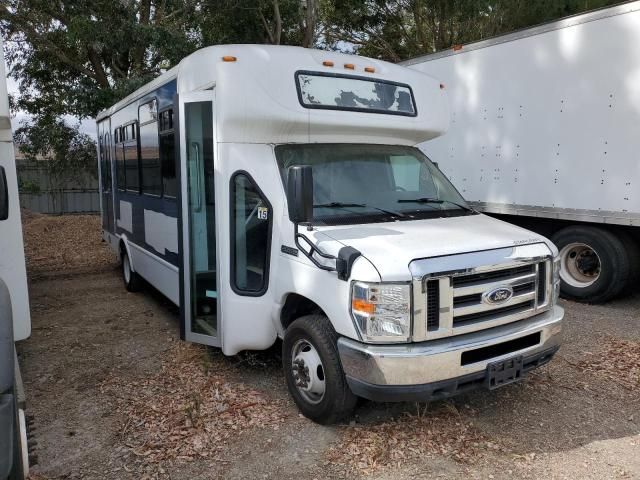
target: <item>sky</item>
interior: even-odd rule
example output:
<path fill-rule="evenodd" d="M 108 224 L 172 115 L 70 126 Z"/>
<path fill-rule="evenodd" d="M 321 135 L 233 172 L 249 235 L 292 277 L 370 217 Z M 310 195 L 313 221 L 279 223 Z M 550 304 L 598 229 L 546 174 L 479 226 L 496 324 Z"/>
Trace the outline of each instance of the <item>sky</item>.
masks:
<path fill-rule="evenodd" d="M 81 122 L 80 131 L 90 136 L 95 139 L 96 137 L 96 129 L 94 119 L 86 119 Z M 23 112 L 18 112 L 12 119 L 12 127 L 14 131 L 20 127 L 20 122 L 29 118 L 29 115 Z M 18 86 L 15 80 L 8 76 L 7 77 L 7 86 L 9 94 L 14 94 L 18 92 Z M 64 116 L 65 120 L 70 124 L 76 124 L 79 120 L 75 117 L 71 116 Z"/>

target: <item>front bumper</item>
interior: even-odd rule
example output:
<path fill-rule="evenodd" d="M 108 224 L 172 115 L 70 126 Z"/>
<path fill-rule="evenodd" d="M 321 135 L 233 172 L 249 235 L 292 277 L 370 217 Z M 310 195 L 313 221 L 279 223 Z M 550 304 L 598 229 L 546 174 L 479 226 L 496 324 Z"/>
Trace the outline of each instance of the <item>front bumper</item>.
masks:
<path fill-rule="evenodd" d="M 375 401 L 422 401 L 448 397 L 467 390 L 483 386 L 488 363 L 522 355 L 524 359 L 524 373 L 549 361 L 559 348 L 564 310 L 556 305 L 551 310 L 522 321 L 472 333 L 420 343 L 397 345 L 375 345 L 365 344 L 343 337 L 338 340 L 338 347 L 342 364 L 349 386 L 355 394 Z M 476 350 L 490 355 L 494 346 L 496 355 L 471 363 L 462 359 L 472 358 Z M 539 340 L 536 344 L 518 349 L 519 340 L 539 334 Z M 503 344 L 514 345 L 514 349 L 506 352 Z"/>

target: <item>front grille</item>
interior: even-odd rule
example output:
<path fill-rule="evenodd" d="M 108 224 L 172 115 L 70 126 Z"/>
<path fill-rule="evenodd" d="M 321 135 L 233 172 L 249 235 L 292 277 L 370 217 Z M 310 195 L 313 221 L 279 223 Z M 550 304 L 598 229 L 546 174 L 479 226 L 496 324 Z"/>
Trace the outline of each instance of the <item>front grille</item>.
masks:
<path fill-rule="evenodd" d="M 485 271 L 465 270 L 449 273 L 442 273 L 435 277 L 428 277 L 424 279 L 422 292 L 425 306 L 425 323 L 422 331 L 425 339 L 461 334 L 493 327 L 522 319 L 535 314 L 549 306 L 548 290 L 547 286 L 549 269 L 547 263 L 551 260 L 545 259 L 525 263 L 494 268 Z M 502 299 L 491 296 L 494 292 L 502 293 L 500 289 L 505 289 L 509 295 Z"/>
<path fill-rule="evenodd" d="M 454 328 L 455 326 L 466 325 L 479 321 L 498 318 L 509 314 L 518 313 L 532 309 L 534 305 L 533 300 L 528 302 L 519 303 L 502 308 L 498 308 L 487 311 L 454 317 L 453 322 Z"/>
<path fill-rule="evenodd" d="M 439 329 L 439 311 L 440 307 L 439 302 L 439 281 L 437 280 L 427 282 L 426 294 L 427 296 L 427 330 L 431 331 Z"/>
<path fill-rule="evenodd" d="M 526 265 L 506 269 L 459 276 L 454 277 L 452 283 L 454 288 L 458 287 L 467 286 L 471 284 L 485 283 L 491 281 L 508 279 L 509 278 L 528 273 L 532 273 L 535 269 L 535 265 Z"/>
<path fill-rule="evenodd" d="M 540 262 L 538 266 L 538 285 L 543 286 L 546 284 L 546 262 Z M 537 298 L 539 306 L 540 305 L 544 304 L 546 299 L 546 288 L 538 288 L 538 296 Z"/>

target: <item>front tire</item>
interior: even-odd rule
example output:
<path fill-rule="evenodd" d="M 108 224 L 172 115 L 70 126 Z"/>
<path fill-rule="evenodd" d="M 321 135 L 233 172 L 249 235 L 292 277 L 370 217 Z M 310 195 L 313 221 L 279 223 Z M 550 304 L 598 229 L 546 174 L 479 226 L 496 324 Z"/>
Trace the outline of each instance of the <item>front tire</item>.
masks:
<path fill-rule="evenodd" d="M 136 292 L 140 291 L 142 285 L 142 280 L 140 276 L 134 271 L 132 269 L 130 260 L 126 250 L 122 254 L 122 272 L 124 284 L 126 289 L 130 292 Z"/>
<path fill-rule="evenodd" d="M 631 280 L 633 273 L 632 260 L 623 240 L 609 231 L 598 228 L 586 226 L 570 226 L 557 232 L 552 238 L 559 250 L 561 265 L 560 273 L 561 281 L 561 293 L 564 298 L 583 302 L 602 303 L 619 296 Z"/>
<path fill-rule="evenodd" d="M 351 415 L 358 399 L 349 388 L 341 365 L 337 348 L 338 336 L 326 316 L 316 314 L 302 317 L 294 321 L 285 332 L 283 344 L 283 366 L 288 389 L 300 411 L 308 418 L 320 424 L 326 425 L 335 423 Z"/>

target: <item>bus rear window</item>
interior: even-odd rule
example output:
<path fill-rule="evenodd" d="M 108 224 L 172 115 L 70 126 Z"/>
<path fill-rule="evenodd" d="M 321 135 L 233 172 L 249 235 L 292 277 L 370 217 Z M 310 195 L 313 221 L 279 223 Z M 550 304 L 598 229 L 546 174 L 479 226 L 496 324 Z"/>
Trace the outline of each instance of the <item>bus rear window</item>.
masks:
<path fill-rule="evenodd" d="M 306 108 L 354 111 L 410 116 L 416 116 L 416 108 L 412 90 L 409 85 L 357 76 L 304 71 L 298 71 L 296 75 L 296 83 L 299 100 L 302 106 Z"/>

